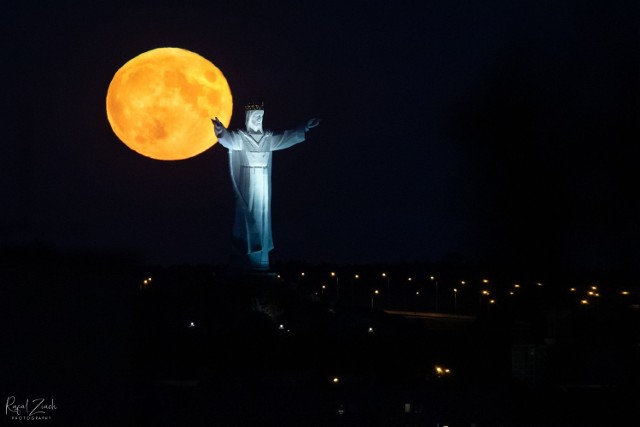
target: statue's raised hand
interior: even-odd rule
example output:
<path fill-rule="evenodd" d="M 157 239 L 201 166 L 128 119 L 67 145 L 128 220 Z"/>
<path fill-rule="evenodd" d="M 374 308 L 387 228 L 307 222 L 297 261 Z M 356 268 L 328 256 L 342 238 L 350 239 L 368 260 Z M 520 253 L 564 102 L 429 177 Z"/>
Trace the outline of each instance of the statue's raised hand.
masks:
<path fill-rule="evenodd" d="M 213 119 L 212 120 L 214 126 L 214 130 L 217 137 L 220 137 L 226 128 L 224 126 L 219 120 L 217 117 Z"/>
<path fill-rule="evenodd" d="M 305 131 L 306 131 L 319 125 L 321 119 L 313 118 L 306 123 L 305 127 Z"/>

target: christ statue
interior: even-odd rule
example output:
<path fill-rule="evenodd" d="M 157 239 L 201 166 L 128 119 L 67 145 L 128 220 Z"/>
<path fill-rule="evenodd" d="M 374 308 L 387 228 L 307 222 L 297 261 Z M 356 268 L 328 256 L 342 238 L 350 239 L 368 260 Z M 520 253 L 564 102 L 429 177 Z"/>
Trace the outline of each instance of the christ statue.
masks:
<path fill-rule="evenodd" d="M 231 179 L 236 201 L 232 248 L 235 266 L 245 270 L 264 271 L 269 269 L 269 253 L 273 248 L 271 224 L 271 183 L 272 151 L 286 149 L 305 140 L 306 131 L 319 125 L 319 120 L 314 118 L 299 127 L 279 133 L 263 130 L 262 125 L 264 113 L 263 104 L 250 104 L 245 107 L 246 113 L 245 121 L 246 130 L 228 131 L 217 118 L 212 119 L 216 136 L 223 147 L 229 150 Z"/>

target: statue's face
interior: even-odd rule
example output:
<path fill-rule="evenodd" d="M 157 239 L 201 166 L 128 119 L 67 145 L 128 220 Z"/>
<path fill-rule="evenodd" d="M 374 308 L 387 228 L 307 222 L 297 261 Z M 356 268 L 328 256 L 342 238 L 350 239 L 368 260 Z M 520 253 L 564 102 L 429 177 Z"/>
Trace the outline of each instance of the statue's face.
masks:
<path fill-rule="evenodd" d="M 262 124 L 264 113 L 264 111 L 260 110 L 247 111 L 246 125 L 248 130 L 256 132 L 262 132 Z"/>
<path fill-rule="evenodd" d="M 261 127 L 262 125 L 263 118 L 264 114 L 264 112 L 260 111 L 258 111 L 251 115 L 251 124 L 255 127 Z"/>

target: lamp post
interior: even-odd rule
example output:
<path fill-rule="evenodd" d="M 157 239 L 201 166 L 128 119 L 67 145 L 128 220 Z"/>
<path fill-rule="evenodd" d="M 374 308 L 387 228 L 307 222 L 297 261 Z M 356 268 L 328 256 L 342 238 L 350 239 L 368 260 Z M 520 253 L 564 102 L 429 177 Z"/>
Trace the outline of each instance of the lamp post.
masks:
<path fill-rule="evenodd" d="M 338 276 L 335 272 L 331 272 L 331 276 L 336 278 L 336 301 L 339 297 L 339 280 Z"/>
<path fill-rule="evenodd" d="M 385 273 L 382 273 L 382 278 L 385 278 L 387 283 L 387 293 L 389 290 L 389 284 L 390 280 L 389 276 Z"/>
<path fill-rule="evenodd" d="M 457 314 L 457 292 L 458 292 L 457 288 L 455 288 L 453 289 L 454 295 L 454 314 Z"/>
<path fill-rule="evenodd" d="M 374 297 L 379 294 L 379 292 L 378 290 L 374 290 L 374 292 L 372 296 L 371 297 L 371 308 L 373 311 L 374 307 Z"/>
<path fill-rule="evenodd" d="M 430 280 L 435 282 L 436 289 L 436 293 L 435 306 L 436 307 L 435 311 L 438 312 L 439 312 L 438 303 L 438 281 L 434 276 L 430 276 Z"/>

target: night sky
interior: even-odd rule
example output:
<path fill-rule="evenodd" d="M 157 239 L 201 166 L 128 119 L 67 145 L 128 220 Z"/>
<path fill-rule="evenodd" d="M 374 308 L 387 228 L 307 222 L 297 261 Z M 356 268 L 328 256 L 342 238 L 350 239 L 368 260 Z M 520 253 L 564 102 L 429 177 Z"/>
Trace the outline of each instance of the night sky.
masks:
<path fill-rule="evenodd" d="M 415 2 L 208 1 L 8 2 L 0 14 L 2 53 L 2 154 L 0 158 L 0 242 L 4 246 L 44 245 L 61 251 L 133 254 L 146 263 L 169 264 L 228 263 L 234 207 L 226 150 L 219 145 L 189 160 L 170 162 L 153 160 L 135 153 L 118 140 L 106 119 L 105 100 L 108 86 L 116 70 L 137 54 L 159 47 L 182 47 L 208 58 L 225 74 L 235 98 L 231 129 L 244 126 L 244 104 L 258 99 L 265 102 L 265 128 L 277 131 L 296 126 L 315 116 L 323 120 L 304 143 L 273 155 L 273 261 L 301 260 L 316 263 L 357 263 L 441 260 L 451 257 L 528 269 L 593 268 L 640 273 L 639 145 L 640 91 L 640 6 L 638 2 L 431 1 Z"/>

